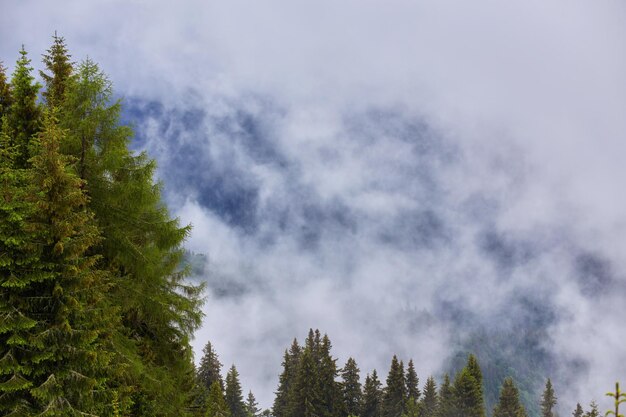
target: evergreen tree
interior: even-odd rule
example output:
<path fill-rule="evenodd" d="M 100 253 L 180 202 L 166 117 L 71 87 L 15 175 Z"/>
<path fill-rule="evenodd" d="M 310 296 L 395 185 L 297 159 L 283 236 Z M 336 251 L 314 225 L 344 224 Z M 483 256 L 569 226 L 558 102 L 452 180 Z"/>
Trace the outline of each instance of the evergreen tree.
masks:
<path fill-rule="evenodd" d="M 384 391 L 382 405 L 382 417 L 401 417 L 404 411 L 406 400 L 406 384 L 403 366 L 395 354 L 392 359 L 390 370 L 387 377 L 387 383 Z"/>
<path fill-rule="evenodd" d="M 12 103 L 11 87 L 7 76 L 6 69 L 3 65 L 2 61 L 0 61 L 0 121 L 7 114 L 10 107 Z"/>
<path fill-rule="evenodd" d="M 47 104 L 50 108 L 55 107 L 59 107 L 63 101 L 68 81 L 72 73 L 73 68 L 67 48 L 63 37 L 58 37 L 55 31 L 53 38 L 53 44 L 43 56 L 43 62 L 46 68 L 51 73 L 39 72 L 44 81 L 46 89 L 42 94 Z"/>
<path fill-rule="evenodd" d="M 378 379 L 376 370 L 373 370 L 371 376 L 369 374 L 366 376 L 363 393 L 363 402 L 360 417 L 381 417 L 382 399 L 382 385 Z"/>
<path fill-rule="evenodd" d="M 548 377 L 542 397 L 541 404 L 541 409 L 542 417 L 554 417 L 553 409 L 557 402 L 557 399 L 550 379 Z"/>
<path fill-rule="evenodd" d="M 584 411 L 580 403 L 577 403 L 576 409 L 575 409 L 573 413 L 572 412 L 573 417 L 583 417 L 584 415 Z"/>
<path fill-rule="evenodd" d="M 421 401 L 421 417 L 433 417 L 436 415 L 438 403 L 438 397 L 436 384 L 434 379 L 431 375 L 427 380 L 424 389 L 424 395 Z"/>
<path fill-rule="evenodd" d="M 356 416 L 360 413 L 362 397 L 361 386 L 359 373 L 360 371 L 355 360 L 353 358 L 349 358 L 346 363 L 341 373 L 342 379 L 343 399 L 345 407 L 345 415 L 351 415 Z"/>
<path fill-rule="evenodd" d="M 599 417 L 600 415 L 597 403 L 594 401 L 593 400 L 590 404 L 590 411 L 589 411 L 585 413 L 585 417 Z"/>
<path fill-rule="evenodd" d="M 494 409 L 493 417 L 527 417 L 526 412 L 519 399 L 519 393 L 517 388 L 514 383 L 512 378 L 508 377 L 504 380 L 501 390 L 499 400 Z"/>
<path fill-rule="evenodd" d="M 293 388 L 290 392 L 286 416 L 291 417 L 318 417 L 317 406 L 320 402 L 320 395 L 318 391 L 317 368 L 310 346 L 306 346 L 300 358 L 297 370 L 297 374 Z"/>
<path fill-rule="evenodd" d="M 283 370 L 279 378 L 279 384 L 273 405 L 273 413 L 275 417 L 286 417 L 288 414 L 289 399 L 291 398 L 293 389 L 298 372 L 298 368 L 302 351 L 296 339 L 294 339 L 289 350 L 284 352 L 284 359 L 282 364 Z"/>
<path fill-rule="evenodd" d="M 469 367 L 465 367 L 462 371 L 458 373 L 455 379 L 453 387 L 453 401 L 456 414 L 468 417 L 484 417 L 485 413 L 484 404 L 479 385 Z"/>
<path fill-rule="evenodd" d="M 197 373 L 198 378 L 201 384 L 205 386 L 208 390 L 214 382 L 218 381 L 223 390 L 224 384 L 221 375 L 221 368 L 222 364 L 220 362 L 217 354 L 213 348 L 211 343 L 209 340 L 203 348 L 203 353 Z"/>
<path fill-rule="evenodd" d="M 207 402 L 207 410 L 205 416 L 208 417 L 231 417 L 230 410 L 226 402 L 223 394 L 222 389 L 218 381 L 214 381 L 209 390 L 209 394 Z"/>
<path fill-rule="evenodd" d="M 247 417 L 260 417 L 261 415 L 261 410 L 258 406 L 258 404 L 255 397 L 252 392 L 253 391 L 249 391 L 246 402 L 245 406 L 247 415 Z"/>
<path fill-rule="evenodd" d="M 32 74 L 33 69 L 30 65 L 31 61 L 28 57 L 23 45 L 20 53 L 20 57 L 16 63 L 16 67 L 11 80 L 11 105 L 8 111 L 8 129 L 14 143 L 17 147 L 17 158 L 16 162 L 19 167 L 25 167 L 29 158 L 29 144 L 31 139 L 37 132 L 39 128 L 40 109 L 37 103 L 37 95 L 41 87 L 35 80 Z"/>
<path fill-rule="evenodd" d="M 454 401 L 455 401 L 453 390 L 450 379 L 447 373 L 444 376 L 444 380 L 440 388 L 439 395 L 439 400 L 437 413 L 437 417 L 457 417 L 455 407 Z"/>
<path fill-rule="evenodd" d="M 406 385 L 407 399 L 408 403 L 418 404 L 419 399 L 421 393 L 419 389 L 419 380 L 416 372 L 414 366 L 413 360 L 411 358 L 408 364 L 406 376 Z"/>
<path fill-rule="evenodd" d="M 231 413 L 230 413 L 232 417 L 247 417 L 245 404 L 243 398 L 242 391 L 239 379 L 239 374 L 234 364 L 232 365 L 226 376 L 225 399 Z"/>
<path fill-rule="evenodd" d="M 332 358 L 330 351 L 332 346 L 331 342 L 328 336 L 324 335 L 319 346 L 318 351 L 319 359 L 317 377 L 317 389 L 319 401 L 317 405 L 317 415 L 323 417 L 337 417 L 343 415 L 343 408 L 342 393 L 340 385 L 336 380 L 338 373 L 336 365 L 336 360 Z"/>

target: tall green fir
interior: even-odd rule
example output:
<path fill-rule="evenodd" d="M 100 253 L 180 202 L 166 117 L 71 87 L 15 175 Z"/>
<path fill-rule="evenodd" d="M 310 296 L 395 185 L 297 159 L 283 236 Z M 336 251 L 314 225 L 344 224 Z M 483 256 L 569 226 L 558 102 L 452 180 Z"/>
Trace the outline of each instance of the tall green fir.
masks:
<path fill-rule="evenodd" d="M 49 108 L 56 108 L 60 107 L 64 99 L 66 87 L 73 71 L 73 66 L 70 60 L 71 56 L 69 54 L 64 38 L 59 36 L 55 32 L 52 45 L 43 56 L 43 62 L 48 72 L 40 71 L 40 75 L 44 81 L 45 89 L 42 95 L 46 102 Z"/>
<path fill-rule="evenodd" d="M 350 357 L 346 362 L 341 372 L 342 387 L 343 395 L 343 400 L 345 408 L 344 413 L 347 417 L 351 415 L 356 416 L 360 413 L 362 398 L 362 390 L 360 380 L 360 371 L 355 360 Z"/>
<path fill-rule="evenodd" d="M 207 401 L 207 409 L 204 417 L 231 417 L 231 413 L 229 408 L 225 400 L 223 392 L 219 382 L 215 381 L 211 386 L 209 390 L 209 395 Z"/>
<path fill-rule="evenodd" d="M 382 417 L 401 417 L 405 409 L 407 395 L 406 390 L 406 383 L 403 364 L 398 359 L 396 355 L 394 355 L 391 363 L 390 370 L 387 377 L 386 386 L 384 390 L 381 413 Z"/>
<path fill-rule="evenodd" d="M 245 406 L 246 412 L 247 417 L 260 417 L 261 415 L 261 411 L 262 411 L 259 407 L 259 405 L 252 391 L 249 391 L 248 395 L 247 396 Z"/>
<path fill-rule="evenodd" d="M 494 408 L 493 417 L 527 417 L 526 411 L 520 401 L 519 396 L 519 392 L 512 378 L 508 377 L 503 382 L 498 402 Z"/>
<path fill-rule="evenodd" d="M 318 351 L 318 355 L 317 390 L 318 394 L 317 415 L 321 417 L 339 417 L 344 414 L 343 397 L 340 383 L 336 380 L 338 376 L 338 372 L 335 359 L 331 356 L 332 343 L 326 333 L 322 338 Z"/>
<path fill-rule="evenodd" d="M 557 402 L 557 398 L 550 379 L 549 377 L 546 382 L 545 388 L 542 397 L 540 405 L 541 405 L 541 409 L 542 417 L 555 417 L 554 408 Z"/>
<path fill-rule="evenodd" d="M 584 417 L 584 411 L 580 403 L 577 403 L 576 407 L 573 413 L 572 412 L 573 417 Z"/>
<path fill-rule="evenodd" d="M 245 404 L 243 398 L 241 385 L 239 379 L 239 374 L 235 366 L 233 364 L 227 373 L 225 387 L 225 399 L 231 413 L 231 417 L 247 417 Z"/>
<path fill-rule="evenodd" d="M 284 358 L 282 364 L 283 369 L 279 377 L 279 385 L 276 392 L 272 410 L 275 417 L 286 417 L 288 414 L 288 410 L 290 398 L 294 395 L 293 392 L 295 386 L 302 349 L 299 345 L 297 339 L 294 339 L 289 349 L 284 351 Z"/>
<path fill-rule="evenodd" d="M 452 385 L 449 376 L 446 372 L 444 375 L 443 381 L 440 387 L 438 397 L 439 397 L 437 413 L 436 412 L 437 417 L 456 417 L 455 398 Z"/>
<path fill-rule="evenodd" d="M 590 404 L 590 410 L 585 413 L 585 417 L 600 417 L 600 414 L 597 403 L 594 401 L 593 400 Z"/>
<path fill-rule="evenodd" d="M 382 385 L 378 378 L 377 371 L 373 369 L 372 373 L 367 375 L 364 383 L 362 404 L 360 416 L 363 417 L 381 417 L 383 391 L 382 390 Z"/>
<path fill-rule="evenodd" d="M 466 417 L 485 417 L 485 410 L 482 395 L 482 391 L 472 372 L 466 367 L 456 375 L 453 386 L 453 400 L 455 412 Z"/>
<path fill-rule="evenodd" d="M 314 359 L 311 346 L 306 346 L 300 357 L 297 369 L 297 372 L 293 388 L 290 392 L 287 408 L 286 416 L 291 417 L 319 417 L 318 412 L 320 401 L 320 394 L 318 388 L 318 373 L 317 364 Z"/>
<path fill-rule="evenodd" d="M 213 383 L 218 381 L 223 390 L 224 384 L 221 374 L 221 369 L 222 365 L 220 361 L 217 352 L 215 351 L 211 342 L 208 340 L 203 349 L 203 355 L 200 361 L 199 367 L 197 371 L 197 376 L 201 384 L 206 387 L 207 391 L 208 391 Z"/>
<path fill-rule="evenodd" d="M 0 59 L 0 121 L 7 114 L 12 102 L 11 86 L 7 76 L 7 70 L 4 66 L 2 61 Z"/>
<path fill-rule="evenodd" d="M 420 408 L 421 412 L 420 417 L 435 417 L 436 415 L 438 404 L 438 396 L 436 383 L 433 377 L 431 375 L 427 380 L 423 391 L 423 395 Z"/>
<path fill-rule="evenodd" d="M 417 404 L 419 400 L 421 393 L 419 389 L 419 380 L 415 369 L 414 364 L 411 358 L 408 363 L 406 375 L 406 388 L 407 402 L 413 404 Z"/>

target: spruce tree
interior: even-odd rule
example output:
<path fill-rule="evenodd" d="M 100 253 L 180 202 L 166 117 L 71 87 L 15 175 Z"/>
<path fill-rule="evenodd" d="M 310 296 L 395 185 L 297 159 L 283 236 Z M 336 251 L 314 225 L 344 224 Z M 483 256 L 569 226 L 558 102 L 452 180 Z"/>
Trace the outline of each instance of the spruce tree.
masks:
<path fill-rule="evenodd" d="M 519 392 L 514 383 L 512 378 L 508 377 L 504 381 L 500 393 L 499 401 L 494 408 L 493 417 L 527 417 L 526 412 L 519 399 Z"/>
<path fill-rule="evenodd" d="M 52 45 L 43 56 L 43 62 L 49 73 L 40 70 L 40 74 L 44 81 L 46 88 L 42 95 L 46 101 L 47 105 L 51 108 L 56 107 L 60 107 L 64 98 L 68 81 L 72 74 L 73 68 L 64 38 L 59 36 L 55 32 Z"/>
<path fill-rule="evenodd" d="M 218 381 L 223 390 L 224 384 L 221 375 L 221 368 L 222 364 L 220 363 L 219 358 L 210 341 L 208 341 L 203 348 L 203 355 L 200 361 L 200 365 L 197 372 L 197 376 L 202 385 L 209 389 L 213 383 Z"/>
<path fill-rule="evenodd" d="M 597 403 L 594 401 L 593 400 L 590 404 L 590 409 L 589 411 L 585 413 L 585 417 L 598 417 L 600 416 L 600 412 L 599 412 Z"/>
<path fill-rule="evenodd" d="M 239 379 L 239 374 L 234 364 L 232 365 L 226 376 L 225 399 L 231 413 L 231 417 L 246 417 L 246 410 L 243 398 L 241 386 Z"/>
<path fill-rule="evenodd" d="M 427 380 L 424 389 L 424 395 L 421 401 L 421 417 L 433 417 L 436 415 L 438 403 L 438 397 L 436 384 L 434 379 L 431 375 Z"/>
<path fill-rule="evenodd" d="M 226 402 L 223 394 L 222 389 L 218 381 L 214 381 L 209 390 L 209 395 L 207 401 L 207 410 L 205 416 L 208 417 L 231 417 L 230 410 Z"/>
<path fill-rule="evenodd" d="M 246 401 L 245 407 L 246 409 L 247 417 L 260 417 L 261 415 L 261 410 L 258 406 L 258 404 L 255 397 L 252 392 L 253 391 L 249 391 Z"/>
<path fill-rule="evenodd" d="M 419 400 L 421 393 L 419 389 L 419 380 L 416 372 L 414 366 L 413 360 L 411 358 L 408 364 L 406 376 L 406 385 L 407 399 L 408 403 L 416 404 Z"/>
<path fill-rule="evenodd" d="M 343 399 L 345 407 L 345 415 L 351 415 L 355 416 L 359 415 L 361 407 L 362 395 L 360 379 L 359 373 L 360 371 L 355 360 L 353 358 L 349 358 L 341 372 L 342 380 Z"/>
<path fill-rule="evenodd" d="M 439 392 L 439 400 L 438 404 L 437 417 L 457 417 L 455 407 L 455 399 L 452 385 L 448 374 L 447 373 L 444 375 L 444 379 Z"/>
<path fill-rule="evenodd" d="M 386 386 L 384 390 L 381 413 L 383 417 L 401 417 L 405 409 L 406 397 L 406 384 L 403 366 L 395 354 L 391 363 L 390 370 L 387 377 Z"/>
<path fill-rule="evenodd" d="M 343 413 L 343 402 L 341 388 L 339 384 L 336 380 L 338 373 L 336 365 L 336 359 L 333 359 L 330 352 L 332 345 L 329 337 L 325 334 L 322 339 L 318 351 L 319 359 L 317 377 L 317 389 L 318 394 L 317 415 L 321 417 L 340 417 Z"/>
<path fill-rule="evenodd" d="M 288 413 L 289 400 L 290 400 L 297 376 L 299 363 L 302 350 L 298 343 L 297 339 L 294 339 L 289 350 L 284 352 L 284 359 L 282 364 L 283 370 L 279 377 L 279 384 L 273 404 L 273 415 L 276 417 L 286 417 Z"/>
<path fill-rule="evenodd" d="M 8 128 L 13 142 L 17 147 L 17 158 L 16 162 L 18 167 L 26 167 L 29 157 L 29 144 L 32 138 L 39 129 L 40 109 L 37 103 L 37 96 L 41 86 L 35 80 L 32 74 L 33 69 L 30 64 L 31 62 L 23 45 L 11 81 L 11 104 L 8 111 Z"/>
<path fill-rule="evenodd" d="M 544 391 L 542 395 L 541 405 L 541 409 L 542 417 L 554 417 L 554 413 L 553 410 L 557 402 L 557 400 L 550 378 L 548 378 L 545 387 Z"/>
<path fill-rule="evenodd" d="M 360 415 L 362 417 L 381 417 L 382 401 L 382 385 L 378 378 L 376 370 L 373 370 L 371 375 L 367 374 L 365 381 L 363 392 L 363 402 Z"/>
<path fill-rule="evenodd" d="M 462 415 L 466 417 L 485 417 L 485 412 L 481 389 L 472 372 L 469 367 L 465 367 L 456 375 L 453 387 L 453 402 L 456 415 Z"/>
<path fill-rule="evenodd" d="M 12 100 L 11 87 L 7 76 L 6 69 L 3 65 L 3 61 L 0 61 L 0 122 L 4 116 L 8 114 L 8 110 L 12 104 Z"/>
<path fill-rule="evenodd" d="M 584 415 L 584 411 L 580 403 L 577 403 L 576 409 L 575 409 L 573 413 L 572 412 L 573 417 L 583 417 Z"/>
<path fill-rule="evenodd" d="M 320 394 L 318 391 L 318 383 L 317 379 L 318 375 L 317 367 L 313 357 L 310 346 L 306 346 L 302 354 L 298 365 L 297 374 L 293 388 L 290 392 L 286 416 L 291 417 L 318 417 L 317 409 L 320 402 Z"/>

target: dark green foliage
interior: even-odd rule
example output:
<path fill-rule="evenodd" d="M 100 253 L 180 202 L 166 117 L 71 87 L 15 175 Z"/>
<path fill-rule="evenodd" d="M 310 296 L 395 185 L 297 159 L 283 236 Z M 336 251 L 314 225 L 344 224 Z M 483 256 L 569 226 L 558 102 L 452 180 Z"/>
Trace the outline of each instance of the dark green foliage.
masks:
<path fill-rule="evenodd" d="M 526 411 L 520 402 L 518 390 L 513 381 L 512 378 L 509 377 L 504 380 L 501 391 L 499 401 L 494 408 L 493 417 L 526 417 Z"/>
<path fill-rule="evenodd" d="M 439 395 L 439 401 L 438 410 L 436 415 L 439 417 L 456 417 L 455 410 L 455 400 L 453 390 L 450 379 L 448 374 L 445 374 L 443 382 L 440 388 Z"/>
<path fill-rule="evenodd" d="M 255 397 L 252 392 L 253 391 L 249 391 L 246 401 L 245 407 L 247 415 L 247 417 L 260 417 L 261 415 L 261 410 L 258 406 L 258 404 Z"/>
<path fill-rule="evenodd" d="M 25 167 L 29 158 L 29 144 L 31 139 L 37 132 L 39 128 L 40 108 L 37 102 L 37 95 L 41 87 L 35 80 L 32 74 L 33 69 L 30 64 L 31 62 L 23 46 L 11 80 L 11 104 L 7 112 L 8 132 L 11 137 L 12 144 L 16 145 L 16 164 L 20 167 Z"/>
<path fill-rule="evenodd" d="M 391 363 L 390 370 L 387 377 L 386 386 L 384 390 L 381 413 L 382 417 L 400 417 L 404 412 L 407 395 L 406 394 L 406 384 L 403 364 L 398 359 L 396 355 L 394 355 Z"/>
<path fill-rule="evenodd" d="M 485 415 L 484 404 L 482 398 L 482 393 L 479 385 L 470 369 L 467 367 L 456 375 L 453 387 L 454 408 L 457 415 L 462 415 L 466 417 L 484 417 Z"/>
<path fill-rule="evenodd" d="M 53 37 L 53 44 L 43 56 L 43 62 L 46 68 L 51 73 L 39 72 L 44 81 L 46 89 L 42 95 L 50 108 L 59 107 L 64 99 L 67 83 L 72 73 L 73 68 L 64 38 L 57 36 L 56 31 Z"/>
<path fill-rule="evenodd" d="M 214 382 L 218 382 L 223 389 L 224 385 L 221 375 L 221 367 L 222 365 L 217 354 L 213 348 L 211 343 L 209 340 L 203 348 L 203 353 L 197 373 L 198 379 L 202 385 L 204 385 L 208 390 Z"/>
<path fill-rule="evenodd" d="M 542 395 L 541 404 L 541 409 L 542 417 L 554 417 L 554 413 L 553 410 L 557 402 L 557 399 L 550 379 L 548 377 L 545 387 L 544 391 Z"/>
<path fill-rule="evenodd" d="M 225 399 L 232 417 L 247 417 L 245 404 L 244 403 L 241 386 L 239 379 L 239 374 L 234 364 L 232 365 L 227 374 L 226 378 Z"/>
<path fill-rule="evenodd" d="M 378 378 L 376 370 L 373 370 L 371 375 L 367 374 L 365 381 L 363 393 L 363 402 L 360 417 L 381 417 L 382 401 L 382 385 Z"/>
<path fill-rule="evenodd" d="M 600 416 L 600 412 L 599 412 L 597 403 L 594 401 L 593 400 L 590 404 L 590 409 L 589 411 L 585 413 L 585 417 L 598 417 Z"/>
<path fill-rule="evenodd" d="M 361 407 L 362 396 L 360 379 L 359 375 L 360 371 L 355 360 L 353 358 L 349 358 L 341 372 L 342 381 L 343 399 L 345 407 L 345 415 L 359 415 Z"/>
<path fill-rule="evenodd" d="M 336 359 L 333 359 L 330 352 L 332 345 L 328 336 L 324 335 L 318 348 L 317 381 L 317 389 L 319 401 L 317 409 L 317 415 L 321 417 L 337 417 L 343 415 L 343 399 L 340 385 L 336 380 L 338 373 L 336 365 Z"/>
<path fill-rule="evenodd" d="M 293 395 L 292 393 L 295 383 L 298 371 L 298 368 L 302 351 L 296 339 L 294 339 L 289 350 L 284 352 L 284 359 L 282 364 L 283 370 L 279 377 L 279 384 L 273 404 L 273 415 L 276 417 L 284 417 L 288 415 L 289 398 Z"/>
<path fill-rule="evenodd" d="M 12 101 L 12 97 L 10 84 L 7 76 L 6 69 L 3 65 L 2 61 L 0 61 L 0 120 L 2 120 L 3 116 L 7 114 L 8 110 L 11 105 Z"/>
<path fill-rule="evenodd" d="M 573 417 L 583 417 L 584 415 L 584 411 L 580 403 L 577 403 L 576 409 L 575 409 L 573 413 L 572 412 Z"/>
<path fill-rule="evenodd" d="M 421 417 L 433 417 L 436 415 L 438 404 L 438 397 L 436 384 L 434 379 L 431 375 L 427 380 L 424 388 L 423 397 L 421 401 Z"/>
<path fill-rule="evenodd" d="M 311 346 L 306 346 L 301 356 L 297 369 L 297 374 L 295 379 L 293 388 L 290 392 L 286 416 L 293 417 L 317 417 L 317 407 L 320 402 L 317 379 L 317 365 L 314 360 Z"/>
<path fill-rule="evenodd" d="M 413 360 L 410 358 L 408 365 L 406 375 L 407 404 L 417 404 L 421 394 L 419 388 L 419 380 L 416 372 L 414 366 Z"/>
<path fill-rule="evenodd" d="M 207 401 L 207 410 L 205 414 L 206 417 L 231 417 L 230 410 L 226 402 L 219 382 L 215 381 L 211 386 L 209 390 L 209 395 Z"/>

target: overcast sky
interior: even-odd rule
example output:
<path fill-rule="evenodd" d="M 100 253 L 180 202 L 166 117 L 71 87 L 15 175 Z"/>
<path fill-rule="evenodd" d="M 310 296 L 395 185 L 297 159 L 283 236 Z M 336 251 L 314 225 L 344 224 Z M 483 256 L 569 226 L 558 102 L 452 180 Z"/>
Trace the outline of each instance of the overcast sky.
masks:
<path fill-rule="evenodd" d="M 157 162 L 170 212 L 195 228 L 186 246 L 209 259 L 201 277 L 209 282 L 204 324 L 193 343 L 197 353 L 211 339 L 225 366 L 238 365 L 244 390 L 252 389 L 265 408 L 271 406 L 283 350 L 312 327 L 329 333 L 340 365 L 353 355 L 364 374 L 374 368 L 385 376 L 392 354 L 415 359 L 421 381 L 431 373 L 439 377 L 452 353 L 481 330 L 493 335 L 538 334 L 537 348 L 545 353 L 565 412 L 594 398 L 606 405 L 603 394 L 626 375 L 626 256 L 626 79 L 626 3 L 621 0 L 473 0 L 217 1 L 105 0 L 1 0 L 0 57 L 11 69 L 23 43 L 35 61 L 48 47 L 55 29 L 65 38 L 76 61 L 88 56 L 100 64 L 126 102 L 125 119 L 136 126 L 135 149 L 148 151 Z"/>

